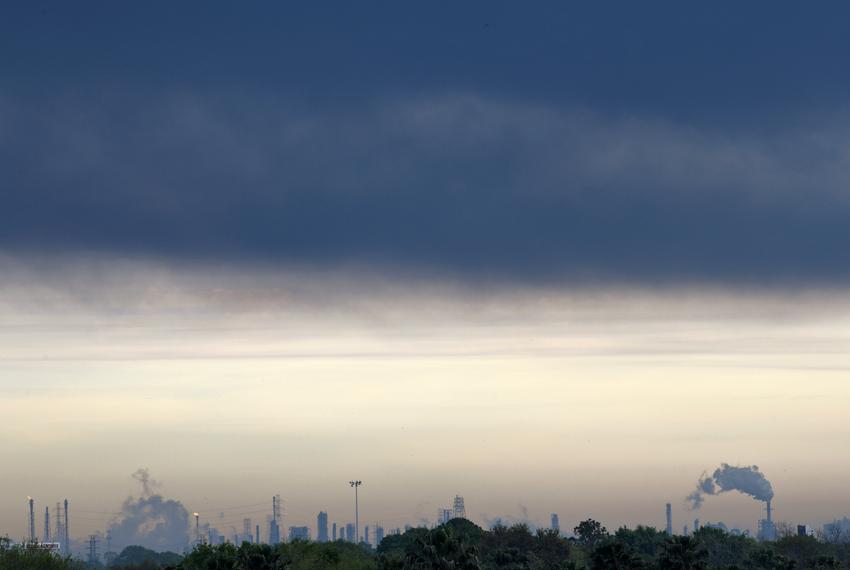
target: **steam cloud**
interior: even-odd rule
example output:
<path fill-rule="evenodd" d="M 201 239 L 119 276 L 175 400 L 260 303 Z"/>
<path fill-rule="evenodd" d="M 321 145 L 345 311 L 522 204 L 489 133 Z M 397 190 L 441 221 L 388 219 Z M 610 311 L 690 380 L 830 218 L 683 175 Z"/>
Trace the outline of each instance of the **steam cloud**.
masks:
<path fill-rule="evenodd" d="M 110 524 L 109 531 L 114 545 L 119 548 L 131 545 L 139 545 L 158 551 L 180 551 L 187 544 L 189 533 L 189 512 L 179 501 L 167 499 L 153 491 L 160 484 L 151 478 L 148 469 L 141 468 L 131 475 L 141 485 L 142 495 L 138 498 L 131 496 L 124 501 L 120 515 Z"/>
<path fill-rule="evenodd" d="M 686 497 L 691 504 L 691 509 L 697 509 L 701 507 L 707 495 L 713 495 L 734 490 L 751 496 L 757 500 L 766 502 L 772 499 L 774 495 L 771 484 L 756 465 L 740 467 L 724 463 L 710 476 L 705 472 L 699 479 L 695 490 Z"/>
<path fill-rule="evenodd" d="M 151 478 L 150 475 L 149 469 L 145 468 L 140 468 L 132 474 L 132 477 L 138 481 L 142 486 L 143 496 L 150 496 L 152 493 L 152 489 L 159 486 L 159 482 Z"/>

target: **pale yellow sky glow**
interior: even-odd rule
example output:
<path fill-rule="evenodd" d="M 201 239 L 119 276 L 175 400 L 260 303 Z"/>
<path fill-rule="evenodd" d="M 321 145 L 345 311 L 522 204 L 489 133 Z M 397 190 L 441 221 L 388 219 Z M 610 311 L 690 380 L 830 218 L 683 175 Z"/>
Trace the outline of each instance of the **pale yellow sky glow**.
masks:
<path fill-rule="evenodd" d="M 135 486 L 129 475 L 142 465 L 164 483 L 163 492 L 206 516 L 223 506 L 259 503 L 280 492 L 286 503 L 285 525 L 315 523 L 315 513 L 327 509 L 331 521 L 343 523 L 354 519 L 348 479 L 362 478 L 362 521 L 393 527 L 430 518 L 457 493 L 465 496 L 471 518 L 482 524 L 498 516 L 520 518 L 524 506 L 532 522 L 545 525 L 551 512 L 559 512 L 565 529 L 592 515 L 610 527 L 643 523 L 663 526 L 664 502 L 673 502 L 677 528 L 696 517 L 753 529 L 762 505 L 742 495 L 711 496 L 698 514 L 687 511 L 683 501 L 701 473 L 723 462 L 759 465 L 775 487 L 777 519 L 816 525 L 848 513 L 850 464 L 844 452 L 850 436 L 850 354 L 850 297 L 834 292 L 622 288 L 603 290 L 535 286 L 474 288 L 431 280 L 387 282 L 356 271 L 334 273 L 239 271 L 168 267 L 148 262 L 92 262 L 33 270 L 8 262 L 0 290 L 0 446 L 3 450 L 3 492 L 0 496 L 0 534 L 23 535 L 27 494 L 44 507 L 66 497 L 76 509 L 96 512 L 76 518 L 71 531 L 78 536 L 99 530 Z"/>

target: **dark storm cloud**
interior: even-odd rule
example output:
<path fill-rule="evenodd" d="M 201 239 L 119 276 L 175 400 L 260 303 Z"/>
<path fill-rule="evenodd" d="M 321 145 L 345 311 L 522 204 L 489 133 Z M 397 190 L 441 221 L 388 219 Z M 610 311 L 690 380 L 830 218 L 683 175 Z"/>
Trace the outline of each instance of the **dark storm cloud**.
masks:
<path fill-rule="evenodd" d="M 672 4 L 657 12 L 624 4 L 619 11 L 546 7 L 518 12 L 497 3 L 404 12 L 393 6 L 243 9 L 228 5 L 136 7 L 105 4 L 87 11 L 49 2 L 40 9 L 18 8 L 4 20 L 1 50 L 7 57 L 0 93 L 0 247 L 4 252 L 143 254 L 210 263 L 248 262 L 318 266 L 358 265 L 511 280 L 562 280 L 768 282 L 844 282 L 850 275 L 847 117 L 841 108 L 850 87 L 839 56 L 847 39 L 827 5 L 803 11 L 773 3 L 683 12 Z"/>
<path fill-rule="evenodd" d="M 113 95 L 94 101 L 51 97 L 34 102 L 7 98 L 2 105 L 2 168 L 5 174 L 0 234 L 4 248 L 139 253 L 200 260 L 315 264 L 365 263 L 449 272 L 457 275 L 514 278 L 674 280 L 833 280 L 849 276 L 850 203 L 846 192 L 849 139 L 844 135 L 846 120 L 783 131 L 770 137 L 695 129 L 660 120 L 608 118 L 599 114 L 494 100 L 476 96 L 446 95 L 374 102 L 342 110 L 319 110 L 269 96 L 212 96 L 185 94 L 148 97 Z"/>
<path fill-rule="evenodd" d="M 697 119 L 743 121 L 766 110 L 786 114 L 791 107 L 845 104 L 850 93 L 845 55 L 850 47 L 846 27 L 850 6 L 838 1 L 823 1 L 813 5 L 787 1 L 684 3 L 675 1 L 570 3 L 544 0 L 529 6 L 500 0 L 411 4 L 386 1 L 365 2 L 302 2 L 233 4 L 222 0 L 126 4 L 97 0 L 81 4 L 47 0 L 6 6 L 0 24 L 1 81 L 40 93 L 77 85 L 130 85 L 138 89 L 156 85 L 195 85 L 206 90 L 227 87 L 281 89 L 333 101 L 405 91 L 433 91 L 438 87 L 555 103 L 570 102 L 633 112 L 644 111 Z"/>

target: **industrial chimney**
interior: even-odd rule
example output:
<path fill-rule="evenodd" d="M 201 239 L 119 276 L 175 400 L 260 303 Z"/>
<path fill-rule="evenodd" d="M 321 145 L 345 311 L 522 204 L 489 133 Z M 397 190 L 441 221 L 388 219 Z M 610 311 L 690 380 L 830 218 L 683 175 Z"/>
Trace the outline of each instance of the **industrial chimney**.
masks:
<path fill-rule="evenodd" d="M 67 498 L 64 501 L 64 508 L 63 512 L 64 516 L 64 540 L 65 556 L 70 556 L 70 550 L 69 527 L 68 502 Z"/>
<path fill-rule="evenodd" d="M 31 497 L 27 497 L 28 501 L 29 513 L 29 538 L 32 543 L 36 541 L 34 506 L 34 499 Z"/>
<path fill-rule="evenodd" d="M 666 503 L 666 532 L 669 536 L 673 536 L 672 515 L 672 507 L 670 503 Z"/>

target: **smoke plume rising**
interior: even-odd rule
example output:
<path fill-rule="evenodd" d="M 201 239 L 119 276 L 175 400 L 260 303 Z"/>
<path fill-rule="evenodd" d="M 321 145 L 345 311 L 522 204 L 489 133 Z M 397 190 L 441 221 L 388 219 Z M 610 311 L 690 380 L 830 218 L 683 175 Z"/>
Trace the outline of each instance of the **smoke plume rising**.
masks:
<path fill-rule="evenodd" d="M 121 513 L 110 525 L 109 530 L 114 546 L 119 549 L 131 545 L 138 545 L 158 551 L 180 551 L 187 544 L 189 533 L 189 513 L 180 501 L 165 498 L 153 491 L 160 484 L 151 478 L 148 469 L 141 468 L 131 475 L 141 486 L 141 496 L 137 498 L 130 496 L 123 503 Z"/>
<path fill-rule="evenodd" d="M 691 503 L 691 509 L 697 509 L 701 507 L 707 495 L 714 495 L 734 490 L 750 496 L 759 501 L 770 501 L 774 495 L 771 483 L 766 478 L 756 465 L 739 467 L 724 463 L 710 476 L 705 472 L 699 479 L 695 490 L 685 499 Z"/>
<path fill-rule="evenodd" d="M 140 468 L 132 474 L 132 477 L 140 483 L 142 487 L 142 494 L 146 497 L 151 495 L 154 488 L 159 486 L 159 482 L 151 478 L 150 475 L 149 469 L 145 468 Z"/>

